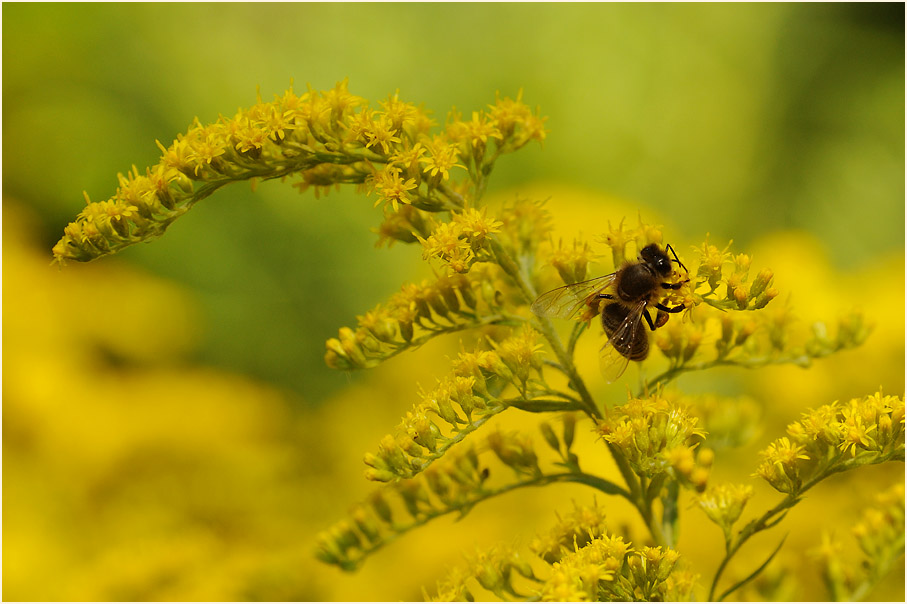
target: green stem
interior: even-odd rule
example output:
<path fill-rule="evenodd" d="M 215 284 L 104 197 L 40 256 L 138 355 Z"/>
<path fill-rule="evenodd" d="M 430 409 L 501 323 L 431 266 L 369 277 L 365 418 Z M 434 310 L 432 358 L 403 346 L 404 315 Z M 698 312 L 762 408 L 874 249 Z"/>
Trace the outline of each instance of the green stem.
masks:
<path fill-rule="evenodd" d="M 650 492 L 660 490 L 659 486 L 663 481 L 664 477 L 656 477 L 651 483 L 644 477 L 639 477 L 639 490 L 637 498 L 632 501 L 646 523 L 652 537 L 656 544 L 660 546 L 666 546 L 666 541 L 661 523 L 655 516 L 652 506 L 653 499 Z"/>
<path fill-rule="evenodd" d="M 792 507 L 800 501 L 801 495 L 810 489 L 823 479 L 846 468 L 839 467 L 829 467 L 824 471 L 819 473 L 801 486 L 796 493 L 788 493 L 784 499 L 757 519 L 750 522 L 740 531 L 735 541 L 730 544 L 724 558 L 720 564 L 713 579 L 709 594 L 709 600 L 713 602 L 718 582 L 727 565 L 736 553 L 749 538 L 761 531 L 771 527 L 780 522 L 781 518 L 771 522 L 774 517 Z"/>
<path fill-rule="evenodd" d="M 575 411 L 581 410 L 581 405 L 580 401 L 566 400 L 536 399 L 515 398 L 501 401 L 508 406 L 531 412 Z"/>
<path fill-rule="evenodd" d="M 583 404 L 583 410 L 591 417 L 597 420 L 603 417 L 570 358 L 563 346 L 549 317 L 538 317 L 536 325 L 549 344 L 557 359 L 575 391 L 579 394 Z M 492 237 L 490 241 L 492 250 L 499 264 L 521 291 L 525 302 L 529 304 L 535 299 L 536 294 L 523 276 L 518 265 L 496 238 Z"/>
<path fill-rule="evenodd" d="M 686 372 L 701 371 L 722 366 L 739 367 L 747 369 L 751 369 L 778 364 L 794 364 L 800 366 L 806 366 L 813 357 L 804 354 L 795 356 L 773 357 L 764 356 L 741 360 L 722 358 L 695 364 L 685 363 L 674 365 L 662 373 L 647 382 L 645 388 L 651 391 L 658 385 L 667 384 L 681 374 Z"/>
<path fill-rule="evenodd" d="M 536 317 L 536 326 L 548 342 L 570 384 L 580 397 L 583 411 L 597 422 L 604 417 L 579 374 L 572 360 L 572 355 L 566 351 L 549 317 Z M 624 458 L 612 443 L 606 444 L 630 492 L 629 500 L 635 504 L 649 526 L 654 539 L 660 543 L 665 541 L 659 524 L 655 522 L 651 508 L 647 509 L 644 503 L 645 493 L 641 487 L 638 478 Z M 536 293 L 528 282 L 517 264 L 495 237 L 490 238 L 491 248 L 499 264 L 519 288 L 523 296 L 525 303 L 529 304 L 536 298 Z"/>

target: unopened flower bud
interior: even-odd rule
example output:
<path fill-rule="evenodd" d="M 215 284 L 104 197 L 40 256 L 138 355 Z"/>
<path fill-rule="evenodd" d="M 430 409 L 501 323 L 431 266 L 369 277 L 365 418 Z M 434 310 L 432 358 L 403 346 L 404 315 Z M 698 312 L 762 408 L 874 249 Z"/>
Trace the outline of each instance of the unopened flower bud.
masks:
<path fill-rule="evenodd" d="M 761 270 L 754 279 L 750 288 L 750 295 L 753 297 L 757 297 L 764 292 L 772 281 L 773 277 L 773 270 L 765 268 Z"/>
<path fill-rule="evenodd" d="M 542 422 L 539 427 L 542 433 L 544 438 L 547 443 L 553 450 L 558 451 L 560 450 L 560 444 L 557 437 L 554 432 L 551 426 L 546 422 Z"/>

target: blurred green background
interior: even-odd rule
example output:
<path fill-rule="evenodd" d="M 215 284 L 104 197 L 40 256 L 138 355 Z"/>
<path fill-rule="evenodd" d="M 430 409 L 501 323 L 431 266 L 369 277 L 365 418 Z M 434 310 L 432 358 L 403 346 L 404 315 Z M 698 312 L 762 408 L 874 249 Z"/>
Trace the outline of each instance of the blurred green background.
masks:
<path fill-rule="evenodd" d="M 161 535 L 182 525 L 149 504 L 146 515 L 129 506 L 172 489 L 170 471 L 186 478 L 186 458 L 200 475 L 236 472 L 231 446 L 254 447 L 248 483 L 239 471 L 229 493 L 220 481 L 180 500 L 180 521 L 215 534 L 254 535 L 262 551 L 273 552 L 273 539 L 327 525 L 367 487 L 346 487 L 312 504 L 312 495 L 358 479 L 362 456 L 410 405 L 415 386 L 402 363 L 377 379 L 389 392 L 383 402 L 361 398 L 373 378 L 330 371 L 322 363 L 325 340 L 408 281 L 426 275 L 416 248 L 373 249 L 380 211 L 349 189 L 315 200 L 278 181 L 225 189 L 198 205 L 156 242 L 86 266 L 49 267 L 50 249 L 83 205 L 82 189 L 98 202 L 116 191 L 116 173 L 157 162 L 156 138 L 166 145 L 197 116 L 204 123 L 254 103 L 256 86 L 267 101 L 290 85 L 326 89 L 348 76 L 350 91 L 376 103 L 392 93 L 432 109 L 440 122 L 452 106 L 467 113 L 522 89 L 524 100 L 548 116 L 549 140 L 499 161 L 488 195 L 511 198 L 520 187 L 547 198 L 556 219 L 571 225 L 608 211 L 593 200 L 612 197 L 668 226 L 666 240 L 699 243 L 706 233 L 743 251 L 757 244 L 771 256 L 770 233 L 800 233 L 811 261 L 828 272 L 823 301 L 861 299 L 859 277 L 836 289 L 839 274 L 875 270 L 872 284 L 894 291 L 887 310 L 903 310 L 904 188 L 904 5 L 889 4 L 3 4 L 4 455 L 4 597 L 15 599 L 248 599 L 419 598 L 418 591 L 337 591 L 297 572 L 311 552 L 303 538 L 277 562 L 240 551 L 226 570 L 214 564 L 224 552 L 204 539 L 178 555 Z M 903 317 L 893 319 L 887 330 L 890 391 L 903 392 Z M 103 516 L 112 528 L 148 523 L 147 532 L 86 536 L 79 529 Z M 236 400 L 234 379 L 267 400 L 265 418 Z M 41 580 L 42 564 L 83 579 L 52 587 Z M 233 526 L 248 499 L 267 527 Z M 79 446 L 97 449 L 81 466 L 56 465 Z M 188 589 L 186 578 L 216 569 L 226 579 Z M 161 403 L 168 383 L 192 382 L 173 402 Z M 105 376 L 107 398 L 91 391 L 93 370 Z M 122 544 L 136 567 L 127 572 L 111 543 Z M 253 498 L 249 491 L 267 491 L 282 513 Z M 253 566 L 258 574 L 238 588 L 229 582 Z M 192 419 L 183 438 L 171 434 L 184 415 Z M 213 493 L 237 507 L 206 508 Z M 426 385 L 444 370 L 440 361 L 421 378 Z M 158 454 L 174 443 L 179 454 L 162 462 Z M 201 433 L 208 445 L 180 448 Z M 586 236 L 606 229 L 585 220 Z M 123 544 L 139 542 L 148 561 Z M 120 460 L 111 468 L 99 463 L 109 454 Z M 324 429 L 331 420 L 358 424 Z M 110 433 L 125 433 L 114 447 Z"/>
<path fill-rule="evenodd" d="M 48 250 L 82 206 L 82 189 L 99 201 L 115 192 L 115 173 L 154 164 L 159 155 L 155 139 L 167 144 L 197 116 L 205 123 L 254 102 L 256 85 L 267 100 L 290 85 L 323 89 L 348 76 L 351 91 L 376 102 L 398 89 L 403 99 L 425 103 L 441 121 L 452 106 L 468 112 L 492 102 L 496 91 L 513 96 L 522 88 L 526 102 L 543 108 L 551 134 L 543 150 L 535 147 L 499 163 L 492 193 L 529 181 L 556 181 L 611 194 L 656 210 L 694 240 L 709 232 L 719 241 L 733 238 L 743 249 L 756 235 L 781 228 L 805 229 L 818 236 L 837 264 L 851 268 L 904 244 L 904 98 L 903 7 L 899 5 L 766 5 L 338 4 L 68 5 L 41 4 L 4 6 L 3 48 L 4 192 L 39 212 Z M 293 388 L 312 404 L 347 380 L 321 369 L 322 342 L 353 316 L 386 297 L 412 269 L 412 252 L 369 253 L 379 212 L 349 190 L 318 201 L 272 181 L 253 193 L 241 185 L 222 192 L 179 222 L 159 244 L 139 247 L 113 261 L 134 263 L 193 289 L 203 309 L 204 337 L 197 354 L 200 361 L 246 372 Z"/>

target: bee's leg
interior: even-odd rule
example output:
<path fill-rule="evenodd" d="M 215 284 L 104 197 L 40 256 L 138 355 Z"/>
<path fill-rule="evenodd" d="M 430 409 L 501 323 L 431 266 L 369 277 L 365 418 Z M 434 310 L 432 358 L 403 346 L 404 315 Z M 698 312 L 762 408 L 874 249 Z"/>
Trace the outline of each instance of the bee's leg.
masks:
<path fill-rule="evenodd" d="M 598 308 L 597 306 L 601 300 L 613 300 L 617 298 L 613 295 L 604 293 L 597 293 L 589 296 L 586 300 L 586 304 L 592 307 Z"/>
<path fill-rule="evenodd" d="M 655 331 L 658 325 L 654 324 L 652 319 L 647 308 L 643 310 L 642 314 L 646 321 L 651 331 Z"/>
<path fill-rule="evenodd" d="M 665 289 L 669 289 L 676 290 L 680 289 L 685 283 L 689 282 L 689 280 L 684 281 L 676 283 L 660 283 L 660 286 Z"/>
<path fill-rule="evenodd" d="M 687 308 L 687 307 L 682 304 L 672 308 L 670 308 L 661 303 L 656 303 L 654 306 L 660 311 L 668 313 L 676 313 L 681 312 Z"/>
<path fill-rule="evenodd" d="M 661 327 L 666 324 L 669 318 L 669 313 L 677 313 L 686 309 L 686 306 L 682 305 L 670 308 L 661 303 L 655 303 L 654 305 L 658 310 L 656 317 L 654 329 Z"/>

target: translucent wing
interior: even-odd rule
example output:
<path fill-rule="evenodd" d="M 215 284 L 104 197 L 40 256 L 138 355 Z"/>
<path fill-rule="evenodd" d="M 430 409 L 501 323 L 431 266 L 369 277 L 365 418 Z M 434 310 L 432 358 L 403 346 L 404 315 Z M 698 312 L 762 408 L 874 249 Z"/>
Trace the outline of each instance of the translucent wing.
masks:
<path fill-rule="evenodd" d="M 605 332 L 609 337 L 608 341 L 601 350 L 599 359 L 601 372 L 608 383 L 612 383 L 618 379 L 626 369 L 630 360 L 640 361 L 646 358 L 648 353 L 648 337 L 646 329 L 642 327 L 642 314 L 645 310 L 647 303 L 643 300 L 630 307 L 626 307 L 616 303 L 609 304 L 602 309 L 602 322 Z"/>
<path fill-rule="evenodd" d="M 538 297 L 530 307 L 532 312 L 538 316 L 560 318 L 574 318 L 593 296 L 610 287 L 614 281 L 616 273 L 611 274 L 560 287 L 547 292 Z"/>

